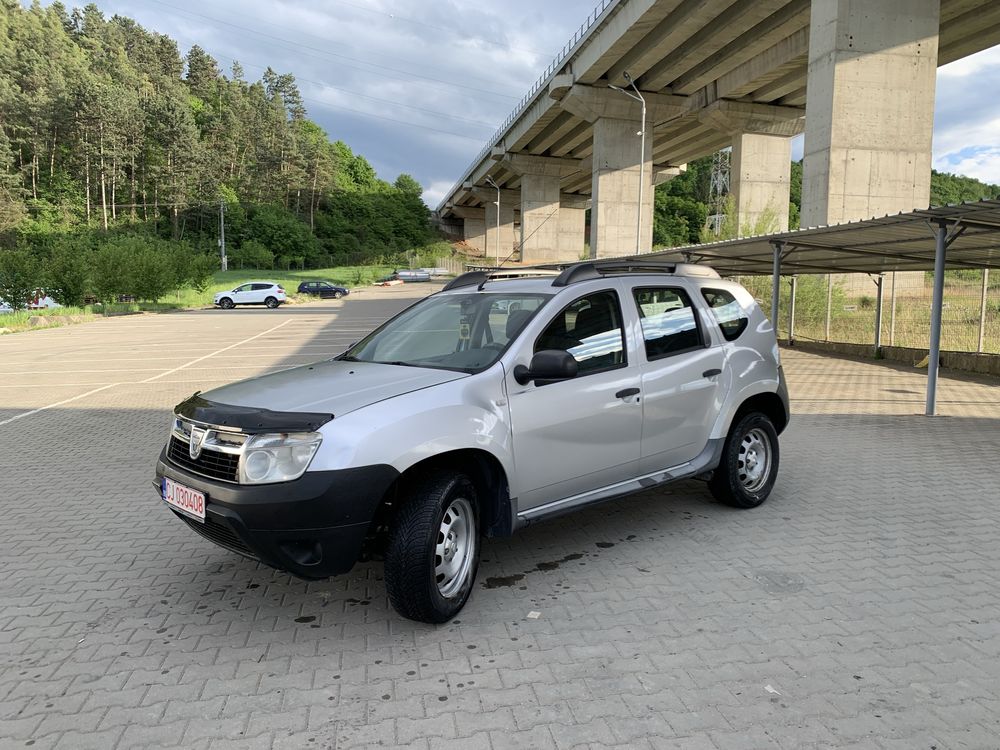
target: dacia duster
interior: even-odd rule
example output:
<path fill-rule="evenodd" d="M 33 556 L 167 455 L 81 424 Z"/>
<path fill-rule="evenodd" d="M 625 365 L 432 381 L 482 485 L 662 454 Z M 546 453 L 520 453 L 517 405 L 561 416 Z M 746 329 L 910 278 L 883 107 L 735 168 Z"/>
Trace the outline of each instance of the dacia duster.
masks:
<path fill-rule="evenodd" d="M 338 357 L 198 393 L 176 407 L 168 440 L 156 465 L 158 493 L 171 510 L 199 534 L 227 549 L 308 580 L 349 572 L 358 559 L 384 558 L 386 588 L 393 607 L 406 618 L 435 623 L 447 621 L 465 605 L 475 581 L 482 537 L 503 537 L 537 521 L 684 478 L 705 478 L 716 499 L 741 508 L 754 508 L 769 496 L 779 468 L 778 435 L 789 421 L 788 398 L 773 327 L 747 290 L 704 266 L 630 261 L 591 261 L 560 268 L 467 273 L 403 311 Z"/>

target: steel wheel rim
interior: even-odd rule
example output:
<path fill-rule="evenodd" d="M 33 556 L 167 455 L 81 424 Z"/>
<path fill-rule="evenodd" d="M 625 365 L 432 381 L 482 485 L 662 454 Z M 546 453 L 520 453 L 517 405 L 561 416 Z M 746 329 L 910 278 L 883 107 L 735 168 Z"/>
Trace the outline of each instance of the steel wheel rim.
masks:
<path fill-rule="evenodd" d="M 463 587 L 471 571 L 475 556 L 476 534 L 476 523 L 471 503 L 465 498 L 460 497 L 452 500 L 443 514 L 435 545 L 435 582 L 441 596 L 446 599 L 454 597 Z"/>
<path fill-rule="evenodd" d="M 759 428 L 754 428 L 747 432 L 741 440 L 737 462 L 737 474 L 740 484 L 747 492 L 754 493 L 758 492 L 766 483 L 770 474 L 772 458 L 772 452 L 769 438 L 765 431 Z"/>

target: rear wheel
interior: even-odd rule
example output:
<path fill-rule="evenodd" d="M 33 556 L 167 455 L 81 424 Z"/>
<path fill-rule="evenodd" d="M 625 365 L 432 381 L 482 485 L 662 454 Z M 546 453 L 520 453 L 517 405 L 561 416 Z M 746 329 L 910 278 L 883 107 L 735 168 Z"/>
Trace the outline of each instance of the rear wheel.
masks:
<path fill-rule="evenodd" d="M 225 297 L 219 301 L 219 306 L 223 309 L 231 309 L 236 305 L 231 298 Z"/>
<path fill-rule="evenodd" d="M 777 476 L 779 461 L 779 450 L 776 430 L 768 417 L 758 412 L 752 412 L 743 416 L 731 429 L 725 444 L 721 461 L 709 483 L 709 487 L 714 497 L 720 501 L 738 508 L 753 508 L 764 502 L 770 494 Z"/>
<path fill-rule="evenodd" d="M 266 307 L 270 309 L 274 309 L 279 306 L 279 302 L 274 296 L 270 296 L 266 298 L 265 303 Z"/>
<path fill-rule="evenodd" d="M 419 481 L 391 524 L 385 562 L 385 582 L 390 601 L 398 613 L 410 619 L 431 623 L 444 623 L 460 611 L 470 596 L 478 569 L 480 540 L 478 525 L 478 500 L 474 486 L 465 474 L 440 470 L 428 474 Z"/>

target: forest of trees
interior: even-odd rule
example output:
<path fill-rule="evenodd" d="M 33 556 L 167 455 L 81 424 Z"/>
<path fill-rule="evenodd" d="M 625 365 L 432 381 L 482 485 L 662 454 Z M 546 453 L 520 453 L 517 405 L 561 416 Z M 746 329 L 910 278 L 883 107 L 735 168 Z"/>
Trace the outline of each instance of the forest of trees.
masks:
<path fill-rule="evenodd" d="M 70 11 L 59 2 L 43 8 L 37 1 L 26 9 L 16 0 L 0 0 L 0 245 L 45 256 L 63 246 L 98 249 L 112 237 L 130 236 L 148 244 L 158 239 L 184 243 L 196 254 L 217 253 L 220 203 L 225 203 L 227 241 L 233 263 L 322 266 L 387 258 L 433 239 L 420 184 L 404 173 L 392 185 L 378 178 L 368 161 L 339 140 L 334 142 L 309 118 L 293 76 L 268 69 L 259 81 L 247 81 L 238 63 L 224 75 L 213 58 L 197 45 L 182 56 L 173 40 L 117 15 L 107 19 L 94 4 Z"/>

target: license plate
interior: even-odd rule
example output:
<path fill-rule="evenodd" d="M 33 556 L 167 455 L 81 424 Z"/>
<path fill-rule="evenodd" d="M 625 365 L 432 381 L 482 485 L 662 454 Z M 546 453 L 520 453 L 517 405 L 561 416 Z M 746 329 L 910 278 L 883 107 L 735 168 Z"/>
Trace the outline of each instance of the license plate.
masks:
<path fill-rule="evenodd" d="M 201 521 L 205 521 L 205 514 L 206 498 L 205 494 L 177 483 L 167 477 L 163 478 L 162 492 L 163 500 L 173 508 Z"/>

